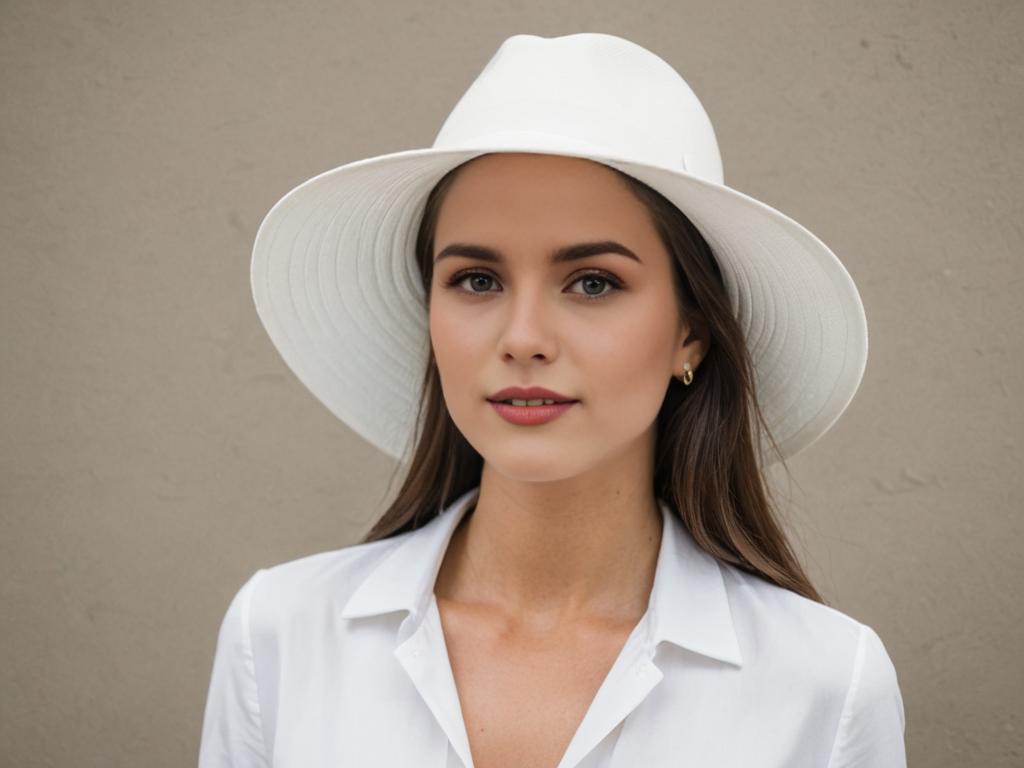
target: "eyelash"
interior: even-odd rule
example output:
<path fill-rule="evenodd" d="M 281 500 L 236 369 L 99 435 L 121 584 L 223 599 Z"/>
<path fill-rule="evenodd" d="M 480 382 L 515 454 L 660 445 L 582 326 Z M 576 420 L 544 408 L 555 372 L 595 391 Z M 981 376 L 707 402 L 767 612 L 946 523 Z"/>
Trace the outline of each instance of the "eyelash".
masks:
<path fill-rule="evenodd" d="M 587 277 L 598 277 L 612 286 L 612 290 L 606 293 L 597 296 L 577 293 L 587 301 L 595 301 L 604 299 L 616 292 L 623 289 L 623 283 L 609 273 L 599 270 L 593 270 L 577 276 L 572 285 Z M 456 273 L 446 282 L 446 286 L 454 288 L 469 277 L 477 275 L 482 275 L 496 280 L 496 276 L 489 272 L 476 269 L 468 269 Z M 491 291 L 474 291 L 458 289 L 462 292 L 472 295 L 481 296 Z"/>

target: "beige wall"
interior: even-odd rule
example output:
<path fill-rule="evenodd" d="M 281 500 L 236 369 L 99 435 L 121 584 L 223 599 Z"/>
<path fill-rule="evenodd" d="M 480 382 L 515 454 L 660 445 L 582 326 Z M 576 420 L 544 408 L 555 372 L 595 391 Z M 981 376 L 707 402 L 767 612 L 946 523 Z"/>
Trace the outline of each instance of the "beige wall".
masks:
<path fill-rule="evenodd" d="M 382 508 L 391 464 L 329 415 L 286 370 L 259 324 L 248 290 L 248 253 L 262 216 L 292 186 L 319 172 L 364 156 L 430 144 L 442 119 L 503 38 L 515 32 L 611 31 L 653 49 L 687 77 L 715 121 L 729 184 L 782 209 L 823 238 L 842 258 L 862 291 L 871 332 L 868 367 L 859 394 L 833 431 L 793 462 L 792 528 L 816 582 L 833 605 L 876 628 L 892 655 L 904 693 L 911 766 L 1020 766 L 1024 755 L 1022 444 L 1023 277 L 1024 5 L 1018 2 L 819 1 L 527 3 L 263 2 L 8 2 L 0 3 L 0 234 L 0 656 L 0 764 L 15 766 L 182 766 L 194 763 L 217 626 L 232 594 L 255 568 L 352 543 Z"/>

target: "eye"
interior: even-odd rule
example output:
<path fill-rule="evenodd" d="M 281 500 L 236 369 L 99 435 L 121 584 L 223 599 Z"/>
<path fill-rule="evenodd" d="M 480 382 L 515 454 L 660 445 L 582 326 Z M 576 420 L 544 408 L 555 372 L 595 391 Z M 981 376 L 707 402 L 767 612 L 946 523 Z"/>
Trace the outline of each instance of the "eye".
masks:
<path fill-rule="evenodd" d="M 452 287 L 457 286 L 473 278 L 472 285 L 477 288 L 482 287 L 486 287 L 489 281 L 495 280 L 489 273 L 477 271 L 465 271 L 465 270 L 452 276 L 447 282 L 447 286 Z M 459 289 L 464 292 L 474 294 L 486 293 L 486 290 L 483 291 Z"/>
<path fill-rule="evenodd" d="M 623 283 L 609 273 L 599 270 L 595 270 L 583 274 L 573 279 L 572 285 L 583 282 L 590 285 L 603 283 L 611 286 L 611 290 L 599 294 L 587 293 L 576 293 L 588 301 L 602 299 L 623 288 Z M 463 270 L 452 276 L 445 284 L 449 287 L 456 287 L 473 278 L 470 284 L 477 288 L 485 288 L 497 280 L 490 272 L 475 270 Z M 462 292 L 475 295 L 482 295 L 493 291 L 458 288 Z"/>
<path fill-rule="evenodd" d="M 586 273 L 574 280 L 573 284 L 582 283 L 591 285 L 598 284 L 606 284 L 611 288 L 607 292 L 596 294 L 587 293 L 581 294 L 588 300 L 604 298 L 617 291 L 622 289 L 622 283 L 618 280 L 607 273 L 598 271 Z"/>

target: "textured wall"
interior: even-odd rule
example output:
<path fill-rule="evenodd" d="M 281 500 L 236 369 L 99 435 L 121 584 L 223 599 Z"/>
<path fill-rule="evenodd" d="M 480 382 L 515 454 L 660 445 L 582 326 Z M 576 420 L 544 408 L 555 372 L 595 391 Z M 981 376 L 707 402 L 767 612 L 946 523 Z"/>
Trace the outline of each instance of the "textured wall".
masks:
<path fill-rule="evenodd" d="M 287 371 L 260 327 L 248 291 L 248 253 L 262 215 L 292 186 L 321 171 L 364 156 L 429 144 L 451 106 L 506 35 L 611 31 L 659 52 L 689 80 L 714 120 L 729 184 L 785 211 L 831 244 L 861 288 L 871 333 L 866 378 L 845 416 L 813 449 L 794 459 L 789 520 L 812 575 L 831 603 L 876 628 L 891 653 L 904 691 L 911 765 L 1016 767 L 1024 758 L 1022 515 L 1022 149 L 1024 145 L 1024 5 L 1018 2 L 823 1 L 590 3 L 168 2 L 0 3 L 0 178 L 0 655 L 0 764 L 15 766 L 177 766 L 193 764 L 218 623 L 233 592 L 255 568 L 353 542 L 382 508 L 390 464 L 330 416 Z"/>

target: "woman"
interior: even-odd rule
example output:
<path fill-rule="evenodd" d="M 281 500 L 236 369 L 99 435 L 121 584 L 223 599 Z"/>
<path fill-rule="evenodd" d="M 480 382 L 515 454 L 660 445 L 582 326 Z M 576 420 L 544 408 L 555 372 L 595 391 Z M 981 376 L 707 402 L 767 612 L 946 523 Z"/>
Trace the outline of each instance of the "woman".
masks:
<path fill-rule="evenodd" d="M 283 197 L 261 225 L 253 255 L 253 291 L 260 317 L 287 363 L 316 396 L 357 432 L 402 462 L 405 478 L 396 499 L 360 544 L 258 570 L 235 595 L 222 622 L 203 724 L 199 766 L 649 766 L 904 767 L 904 710 L 895 671 L 877 632 L 824 603 L 798 564 L 774 512 L 763 470 L 810 445 L 838 419 L 860 383 L 868 348 L 863 309 L 849 274 L 824 244 L 784 214 L 723 185 L 717 144 L 708 117 L 683 79 L 656 55 L 620 37 L 587 33 L 554 38 L 518 35 L 505 41 L 448 118 L 432 148 L 370 158 L 315 177 Z"/>

